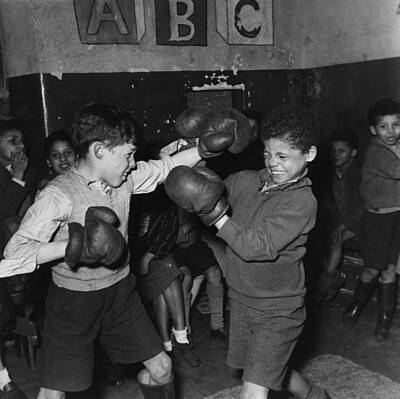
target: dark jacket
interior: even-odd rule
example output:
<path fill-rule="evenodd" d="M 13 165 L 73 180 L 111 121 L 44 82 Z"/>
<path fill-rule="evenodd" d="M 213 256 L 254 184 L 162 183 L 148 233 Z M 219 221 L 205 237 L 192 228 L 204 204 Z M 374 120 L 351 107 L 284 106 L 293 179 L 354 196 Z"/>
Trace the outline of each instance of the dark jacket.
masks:
<path fill-rule="evenodd" d="M 325 210 L 329 212 L 329 218 L 333 227 L 343 224 L 347 229 L 357 233 L 364 207 L 364 201 L 360 193 L 361 173 L 361 165 L 354 159 L 346 170 L 342 178 L 344 182 L 344 209 L 339 209 L 333 191 L 334 179 L 337 179 L 333 171 L 330 177 L 329 186 L 326 192 L 324 201 Z"/>
<path fill-rule="evenodd" d="M 382 208 L 400 207 L 400 159 L 391 149 L 373 137 L 369 146 L 366 151 L 362 168 L 362 179 L 360 189 L 361 194 L 365 201 L 366 209 L 374 210 L 378 210 Z"/>
<path fill-rule="evenodd" d="M 232 210 L 231 217 L 216 234 L 227 243 L 226 280 L 230 290 L 230 294 L 233 299 L 248 306 L 259 309 L 276 308 L 295 308 L 303 305 L 305 292 L 305 275 L 302 261 L 306 250 L 305 246 L 308 235 L 315 223 L 317 204 L 311 189 L 311 181 L 304 177 L 293 183 L 272 188 L 268 191 L 262 193 L 260 189 L 269 177 L 266 169 L 259 171 L 244 171 L 230 176 L 226 181 L 229 202 Z"/>

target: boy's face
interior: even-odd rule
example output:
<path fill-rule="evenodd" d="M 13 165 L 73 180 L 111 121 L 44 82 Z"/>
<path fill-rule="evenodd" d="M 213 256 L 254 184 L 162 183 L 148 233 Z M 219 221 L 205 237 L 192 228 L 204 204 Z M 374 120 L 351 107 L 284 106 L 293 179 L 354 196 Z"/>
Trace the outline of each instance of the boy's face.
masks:
<path fill-rule="evenodd" d="M 69 170 L 73 166 L 75 165 L 77 158 L 76 154 L 70 143 L 66 141 L 59 140 L 54 142 L 51 147 L 48 158 L 46 162 L 48 166 L 51 170 L 57 174 L 62 174 Z"/>
<path fill-rule="evenodd" d="M 400 137 L 400 114 L 393 115 L 386 115 L 377 117 L 377 120 L 374 126 L 370 126 L 370 130 L 372 134 L 376 136 L 378 140 L 389 146 L 396 144 Z"/>
<path fill-rule="evenodd" d="M 23 136 L 21 131 L 12 129 L 13 130 L 8 130 L 3 133 L 0 137 L 0 163 L 7 167 L 11 163 L 12 155 L 18 153 L 25 152 L 25 147 L 23 141 Z"/>
<path fill-rule="evenodd" d="M 345 166 L 351 163 L 352 159 L 356 156 L 357 150 L 350 147 L 348 143 L 344 141 L 336 141 L 332 143 L 331 150 L 331 156 L 334 167 L 338 167 Z"/>
<path fill-rule="evenodd" d="M 312 146 L 307 153 L 303 153 L 302 150 L 292 147 L 289 141 L 273 138 L 264 141 L 264 158 L 266 167 L 271 174 L 272 180 L 275 184 L 281 184 L 286 183 L 298 177 L 302 173 L 308 162 L 310 162 L 316 157 L 316 147 Z"/>
<path fill-rule="evenodd" d="M 100 169 L 100 179 L 112 187 L 118 187 L 126 180 L 129 173 L 136 165 L 134 157 L 136 150 L 136 146 L 131 143 L 126 143 L 111 148 L 103 147 L 101 161 L 98 165 Z"/>

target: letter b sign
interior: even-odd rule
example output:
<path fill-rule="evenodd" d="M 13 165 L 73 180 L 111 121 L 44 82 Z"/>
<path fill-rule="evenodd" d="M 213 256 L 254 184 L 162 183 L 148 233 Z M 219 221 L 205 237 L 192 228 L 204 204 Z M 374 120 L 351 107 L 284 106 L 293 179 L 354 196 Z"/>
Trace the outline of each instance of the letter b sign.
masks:
<path fill-rule="evenodd" d="M 156 41 L 157 45 L 202 46 L 207 46 L 207 0 L 155 0 L 156 36 Z"/>

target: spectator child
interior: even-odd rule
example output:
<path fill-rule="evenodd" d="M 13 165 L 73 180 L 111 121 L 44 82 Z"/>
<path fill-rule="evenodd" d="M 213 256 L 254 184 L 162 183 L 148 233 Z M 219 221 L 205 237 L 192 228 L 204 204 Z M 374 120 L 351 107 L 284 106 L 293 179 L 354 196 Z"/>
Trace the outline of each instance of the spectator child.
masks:
<path fill-rule="evenodd" d="M 3 250 L 12 235 L 18 227 L 24 212 L 31 201 L 31 196 L 33 193 L 32 180 L 29 179 L 29 171 L 27 174 L 28 162 L 28 158 L 25 152 L 24 140 L 22 131 L 17 121 L 13 119 L 9 119 L 0 121 L 0 260 L 3 256 Z M 0 335 L 4 332 L 4 328 L 7 323 L 15 312 L 14 304 L 10 299 L 10 289 L 13 296 L 23 296 L 24 284 L 19 275 L 18 278 L 0 279 L 0 310 L 1 314 L 0 327 Z M 25 395 L 11 379 L 0 355 L 0 389 L 4 397 L 8 398 L 23 399 L 28 399 Z M 2 342 L 0 338 L 0 347 Z"/>
<path fill-rule="evenodd" d="M 316 290 L 317 295 L 315 299 L 328 301 L 334 298 L 339 289 L 343 285 L 345 276 L 338 270 L 342 261 L 343 245 L 346 241 L 359 239 L 359 226 L 363 208 L 363 200 L 359 192 L 359 188 L 361 180 L 361 168 L 357 160 L 358 148 L 358 139 L 356 133 L 350 130 L 338 130 L 332 134 L 329 141 L 332 167 L 332 172 L 329 178 L 330 187 L 326 196 L 325 205 L 328 216 L 329 233 L 328 244 L 328 251 L 323 261 L 323 269 Z"/>
<path fill-rule="evenodd" d="M 400 245 L 400 148 L 399 144 L 400 132 L 400 104 L 390 99 L 384 99 L 372 105 L 368 112 L 368 121 L 372 137 L 371 142 L 366 151 L 362 168 L 362 176 L 360 190 L 361 194 L 365 201 L 365 208 L 361 222 L 361 232 L 362 254 L 365 267 L 360 277 L 352 299 L 342 315 L 345 323 L 353 324 L 357 322 L 366 304 L 372 296 L 377 284 L 378 286 L 378 309 L 377 322 L 374 334 L 378 340 L 385 340 L 389 338 L 391 325 L 397 297 L 397 280 L 395 271 Z"/>

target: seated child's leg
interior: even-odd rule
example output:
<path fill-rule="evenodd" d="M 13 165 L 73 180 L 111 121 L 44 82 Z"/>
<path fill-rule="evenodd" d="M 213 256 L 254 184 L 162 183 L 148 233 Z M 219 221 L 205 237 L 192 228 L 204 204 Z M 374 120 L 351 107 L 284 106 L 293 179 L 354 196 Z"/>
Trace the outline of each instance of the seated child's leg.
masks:
<path fill-rule="evenodd" d="M 170 323 L 170 319 L 167 304 L 162 294 L 153 300 L 153 304 L 155 315 L 155 320 L 157 327 L 159 333 L 163 342 L 165 352 L 169 352 L 172 351 L 172 343 L 170 339 L 170 328 L 169 330 Z"/>
<path fill-rule="evenodd" d="M 217 264 L 207 270 L 205 274 L 207 281 L 207 294 L 209 299 L 209 303 L 211 312 L 210 319 L 210 326 L 211 332 L 223 332 L 224 324 L 224 290 L 221 271 Z M 227 338 L 227 334 L 225 332 L 225 338 Z"/>
<path fill-rule="evenodd" d="M 169 314 L 171 317 L 173 325 L 177 330 L 182 330 L 186 328 L 185 319 L 185 314 L 183 294 L 182 284 L 178 278 L 173 281 L 167 288 L 163 293 L 163 297 L 167 305 Z"/>
<path fill-rule="evenodd" d="M 191 332 L 190 321 L 190 310 L 192 294 L 191 295 L 191 290 L 193 283 L 192 277 L 190 272 L 188 268 L 184 266 L 179 268 L 182 274 L 181 283 L 182 281 L 183 297 L 184 301 L 185 319 L 185 323 L 189 331 L 189 333 Z"/>
<path fill-rule="evenodd" d="M 335 239 L 333 236 L 328 247 L 328 252 L 323 262 L 323 269 L 315 287 L 314 299 L 318 302 L 323 301 L 330 301 L 336 296 L 339 290 L 343 285 L 345 281 L 345 274 L 339 271 L 343 256 L 343 243 L 347 240 L 355 236 L 355 234 L 348 230 L 346 230 Z"/>
<path fill-rule="evenodd" d="M 200 365 L 201 361 L 194 348 L 192 342 L 189 341 L 188 332 L 185 322 L 185 316 L 183 296 L 182 289 L 182 285 L 179 279 L 175 279 L 163 293 L 167 306 L 169 315 L 171 316 L 173 327 L 172 331 L 174 338 L 174 345 L 170 340 L 169 343 L 172 346 L 167 350 L 177 349 L 192 368 Z"/>
<path fill-rule="evenodd" d="M 191 299 L 190 306 L 192 306 L 195 301 L 197 297 L 201 286 L 205 278 L 204 274 L 201 274 L 193 279 L 193 284 L 191 290 Z"/>

